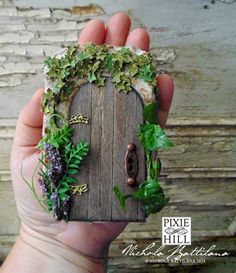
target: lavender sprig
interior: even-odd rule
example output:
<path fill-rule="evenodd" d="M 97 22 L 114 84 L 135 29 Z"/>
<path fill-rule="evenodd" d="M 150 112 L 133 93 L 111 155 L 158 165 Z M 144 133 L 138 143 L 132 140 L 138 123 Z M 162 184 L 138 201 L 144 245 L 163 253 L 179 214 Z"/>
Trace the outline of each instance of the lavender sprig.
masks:
<path fill-rule="evenodd" d="M 49 167 L 47 170 L 47 176 L 50 183 L 53 189 L 54 188 L 55 189 L 58 185 L 59 179 L 63 176 L 64 172 L 64 163 L 59 153 L 55 147 L 53 147 L 53 145 L 46 143 L 44 145 L 44 149 L 46 156 L 47 159 L 49 163 Z"/>
<path fill-rule="evenodd" d="M 41 187 L 42 193 L 44 197 L 47 192 L 47 189 L 46 182 L 45 178 L 40 178 L 39 177 L 38 182 Z"/>
<path fill-rule="evenodd" d="M 58 205 L 59 201 L 58 203 L 59 199 L 58 201 L 58 194 L 55 192 L 54 191 L 51 195 L 50 199 L 52 202 L 52 213 L 55 219 L 57 220 L 61 220 L 61 211 Z"/>
<path fill-rule="evenodd" d="M 56 220 L 64 220 L 68 222 L 71 204 L 71 184 L 77 183 L 77 179 L 75 176 L 79 171 L 78 166 L 80 165 L 83 158 L 89 151 L 88 143 L 81 141 L 76 145 L 71 142 L 72 130 L 67 122 L 63 118 L 56 114 L 49 117 L 49 119 L 53 117 L 61 118 L 63 122 L 63 127 L 57 127 L 55 120 L 49 134 L 45 135 L 43 139 L 41 139 L 37 146 L 42 152 L 42 158 L 38 160 L 45 167 L 40 169 L 38 183 L 40 184 L 44 199 L 43 202 L 48 211 L 50 211 Z"/>

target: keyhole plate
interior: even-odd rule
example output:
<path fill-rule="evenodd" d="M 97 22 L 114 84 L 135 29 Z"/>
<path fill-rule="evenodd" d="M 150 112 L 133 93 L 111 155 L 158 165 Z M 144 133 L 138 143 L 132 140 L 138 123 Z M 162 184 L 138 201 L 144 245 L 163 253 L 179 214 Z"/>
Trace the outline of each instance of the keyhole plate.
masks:
<path fill-rule="evenodd" d="M 132 186 L 135 184 L 135 180 L 138 170 L 138 159 L 135 150 L 136 150 L 136 146 L 133 144 L 128 144 L 127 148 L 127 152 L 125 158 L 125 169 L 127 176 L 128 179 L 127 180 L 128 185 Z"/>

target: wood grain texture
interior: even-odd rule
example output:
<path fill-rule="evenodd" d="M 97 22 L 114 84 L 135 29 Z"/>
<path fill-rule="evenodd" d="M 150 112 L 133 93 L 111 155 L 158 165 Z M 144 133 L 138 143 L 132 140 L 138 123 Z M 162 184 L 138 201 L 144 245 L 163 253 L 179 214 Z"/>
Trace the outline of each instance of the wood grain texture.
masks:
<path fill-rule="evenodd" d="M 91 86 L 82 85 L 79 90 L 74 97 L 73 101 L 72 101 L 69 113 L 70 116 L 75 115 L 82 113 L 86 117 L 92 117 L 92 107 L 91 103 L 92 93 Z M 88 194 L 84 194 L 80 195 L 73 195 L 73 204 L 77 205 L 72 207 L 70 219 L 73 220 L 77 218 L 78 212 L 81 220 L 87 220 L 88 214 Z M 87 124 L 79 124 L 79 126 L 76 124 L 70 126 L 73 128 L 73 138 L 72 140 L 75 145 L 80 141 L 84 141 L 90 143 L 90 139 L 91 123 Z M 86 184 L 89 179 L 89 174 L 88 170 L 90 162 L 90 157 L 88 156 L 84 162 L 83 161 L 79 169 L 78 184 Z"/>
<path fill-rule="evenodd" d="M 70 111 L 70 116 L 80 113 L 89 118 L 89 124 L 77 124 L 73 125 L 74 131 L 73 141 L 75 144 L 82 140 L 89 142 L 90 148 L 89 159 L 85 158 L 85 164 L 79 168 L 83 171 L 77 176 L 79 184 L 88 184 L 89 191 L 79 196 L 73 198 L 74 203 L 72 209 L 71 220 L 104 221 L 145 221 L 144 213 L 139 202 L 132 200 L 127 200 L 127 211 L 123 211 L 117 201 L 113 191 L 113 186 L 118 186 L 123 189 L 125 193 L 130 193 L 137 189 L 138 183 L 142 183 L 145 178 L 145 158 L 144 153 L 137 136 L 137 126 L 143 122 L 143 106 L 142 101 L 138 94 L 135 90 L 127 94 L 120 92 L 119 94 L 109 79 L 108 79 L 104 88 L 99 88 L 88 83 L 84 84 L 80 87 L 72 100 Z M 137 183 L 135 187 L 131 187 L 127 185 L 127 175 L 125 171 L 125 159 L 128 143 L 135 143 L 139 164 L 139 168 L 137 176 Z"/>
<path fill-rule="evenodd" d="M 116 91 L 110 81 L 108 80 L 107 85 L 108 83 L 108 90 L 100 89 L 104 93 L 102 105 L 102 114 L 101 125 L 102 129 L 101 136 L 101 152 L 102 158 L 100 168 L 101 174 L 100 178 L 101 198 L 103 199 L 102 216 L 104 219 L 110 221 L 112 218 L 112 211 L 113 207 L 112 198 L 114 194 L 112 189 L 113 183 L 113 155 L 114 131 L 114 96 Z M 105 155 L 105 157 L 102 156 Z M 106 202 L 103 201 L 106 200 Z"/>
<path fill-rule="evenodd" d="M 137 93 L 133 91 L 126 95 L 127 96 L 126 103 L 126 131 L 125 129 L 126 135 L 126 144 L 133 143 L 136 147 L 135 152 L 137 156 L 138 160 L 138 172 L 135 180 L 137 184 L 144 183 L 146 171 L 144 158 L 145 158 L 144 150 L 140 144 L 137 134 L 137 125 L 143 123 L 143 112 L 139 110 L 143 108 L 141 99 Z M 127 200 L 127 207 L 129 208 L 132 202 L 137 207 L 133 207 L 134 211 L 137 211 L 137 220 L 143 221 L 145 220 L 144 215 L 144 211 L 140 203 L 140 202 L 132 200 Z M 125 184 L 125 192 L 130 193 L 137 189 L 135 187 L 131 187 Z M 127 213 L 131 215 L 131 210 Z M 127 175 L 126 178 L 127 181 Z"/>

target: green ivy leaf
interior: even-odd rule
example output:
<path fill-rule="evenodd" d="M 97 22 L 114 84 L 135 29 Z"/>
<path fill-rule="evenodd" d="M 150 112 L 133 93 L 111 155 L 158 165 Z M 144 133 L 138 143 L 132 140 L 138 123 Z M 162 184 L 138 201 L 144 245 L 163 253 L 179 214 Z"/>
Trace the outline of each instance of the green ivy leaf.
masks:
<path fill-rule="evenodd" d="M 112 81 L 112 83 L 116 84 L 121 83 L 122 79 L 121 81 L 121 77 L 123 74 L 123 72 L 119 72 L 118 70 L 118 72 L 113 74 Z"/>
<path fill-rule="evenodd" d="M 79 52 L 78 51 L 75 57 L 76 63 L 77 64 L 79 62 L 84 60 L 85 58 L 86 60 L 86 54 L 82 51 Z"/>
<path fill-rule="evenodd" d="M 67 50 L 66 55 L 68 58 L 72 58 L 77 51 L 77 47 L 78 48 L 76 45 L 73 45 L 69 46 Z"/>
<path fill-rule="evenodd" d="M 138 78 L 144 79 L 144 81 L 149 82 L 151 82 L 152 81 L 154 76 L 153 74 L 154 72 L 152 68 L 151 64 L 145 64 L 147 65 L 142 65 L 144 66 L 140 67 L 138 74 L 137 73 Z"/>
<path fill-rule="evenodd" d="M 154 214 L 158 212 L 167 204 L 168 200 L 165 196 L 163 191 L 158 181 L 151 179 L 150 179 L 141 184 L 136 192 L 132 193 L 132 197 L 136 199 L 140 200 L 144 207 L 146 215 Z"/>
<path fill-rule="evenodd" d="M 94 73 L 90 73 L 88 76 L 88 81 L 91 83 L 96 81 L 96 79 L 97 79 L 95 74 Z"/>
<path fill-rule="evenodd" d="M 153 195 L 147 199 L 143 200 L 142 199 L 142 204 L 144 208 L 145 212 L 145 213 L 148 217 L 150 214 L 154 214 L 162 210 L 162 209 L 168 202 L 169 200 L 170 199 L 165 197 L 164 192 L 160 192 L 160 193 Z"/>
<path fill-rule="evenodd" d="M 172 142 L 169 140 L 165 134 L 164 130 L 158 125 L 152 124 L 140 124 L 138 128 L 138 136 L 141 143 L 145 149 L 150 150 L 158 150 L 164 148 L 172 147 L 174 146 Z"/>
<path fill-rule="evenodd" d="M 106 70 L 111 71 L 113 68 L 113 60 L 112 55 L 108 55 L 106 59 L 105 65 L 105 69 L 108 69 Z"/>
<path fill-rule="evenodd" d="M 98 87 L 105 86 L 105 77 L 103 77 L 100 75 L 96 75 L 97 79 L 97 85 Z"/>
<path fill-rule="evenodd" d="M 143 114 L 144 120 L 152 124 L 157 124 L 158 110 L 158 105 L 156 102 L 154 103 L 149 104 L 144 107 Z"/>
<path fill-rule="evenodd" d="M 146 215 L 154 214 L 160 211 L 167 203 L 169 199 L 165 197 L 164 193 L 158 181 L 151 179 L 146 181 L 139 186 L 138 190 L 130 194 L 124 195 L 116 185 L 113 189 L 113 190 L 117 198 L 122 209 L 126 209 L 125 203 L 126 199 L 131 197 L 140 201 L 142 204 L 145 210 Z"/>
<path fill-rule="evenodd" d="M 161 186 L 160 185 L 157 181 L 150 179 L 139 185 L 138 191 L 132 193 L 131 195 L 135 198 L 141 200 L 148 198 L 152 195 L 157 193 L 161 190 Z"/>
<path fill-rule="evenodd" d="M 122 81 L 121 83 L 116 84 L 116 88 L 118 92 L 126 90 L 125 89 L 125 85 Z"/>
<path fill-rule="evenodd" d="M 138 64 L 132 63 L 128 66 L 128 70 L 130 74 L 132 77 L 136 75 L 138 73 L 139 69 L 137 65 Z"/>
<path fill-rule="evenodd" d="M 134 59 L 137 64 L 141 67 L 145 66 L 146 65 L 150 64 L 152 59 L 149 53 L 145 53 L 147 54 L 142 54 L 134 56 Z"/>
<path fill-rule="evenodd" d="M 55 95 L 51 89 L 48 89 L 47 92 L 44 92 L 42 98 L 42 105 L 41 103 L 42 111 L 46 114 L 48 114 L 54 112 L 55 100 Z"/>

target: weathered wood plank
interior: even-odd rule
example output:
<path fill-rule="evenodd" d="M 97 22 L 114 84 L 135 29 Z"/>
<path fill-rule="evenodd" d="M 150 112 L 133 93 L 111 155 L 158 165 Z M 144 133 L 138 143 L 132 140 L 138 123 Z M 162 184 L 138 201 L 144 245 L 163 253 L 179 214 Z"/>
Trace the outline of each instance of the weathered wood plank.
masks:
<path fill-rule="evenodd" d="M 101 146 L 102 128 L 101 130 L 102 124 L 102 110 L 103 92 L 104 90 L 93 87 L 92 93 L 92 99 L 91 130 L 91 140 L 90 145 L 91 155 L 91 160 L 89 168 L 89 185 L 88 210 L 88 221 L 98 220 L 102 220 L 102 213 L 101 206 L 102 200 L 100 182 L 101 184 Z"/>
<path fill-rule="evenodd" d="M 113 158 L 114 162 L 113 175 L 114 185 L 119 185 L 122 191 L 129 193 L 133 192 L 137 187 L 138 183 L 143 182 L 145 173 L 145 163 L 143 150 L 139 143 L 137 135 L 137 125 L 143 122 L 142 113 L 143 106 L 141 100 L 136 92 L 131 92 L 127 94 L 120 93 L 116 93 L 115 97 L 114 108 L 114 147 Z M 138 157 L 138 162 L 139 166 L 138 168 L 137 183 L 135 187 L 130 187 L 127 183 L 127 175 L 124 168 L 125 162 L 125 157 L 127 150 L 127 144 L 135 144 L 136 148 L 136 153 Z M 144 221 L 144 213 L 137 201 L 133 200 L 127 200 L 127 212 L 121 211 L 117 200 L 113 198 L 113 205 L 115 213 L 114 220 L 117 220 L 116 215 L 119 214 L 123 215 L 123 220 L 136 221 Z M 119 182 L 114 178 L 121 177 Z"/>
<path fill-rule="evenodd" d="M 140 184 L 144 182 L 146 177 L 146 162 L 145 153 L 143 148 L 142 145 L 141 145 L 137 135 L 137 125 L 136 128 L 134 130 L 136 131 L 135 138 L 136 138 L 135 141 L 137 144 L 138 149 L 136 151 L 137 156 L 139 160 L 139 167 L 138 171 L 137 180 L 138 184 Z M 143 107 L 141 99 L 139 96 L 136 96 L 136 109 L 135 116 L 137 116 L 140 123 L 141 125 L 143 122 L 143 112 L 140 111 L 140 108 Z M 146 221 L 144 208 L 143 207 L 139 201 L 138 206 L 138 220 L 141 221 Z"/>
<path fill-rule="evenodd" d="M 114 95 L 116 91 L 113 85 L 109 79 L 106 84 L 107 88 L 102 90 L 103 94 L 103 102 L 101 126 L 102 126 L 101 145 L 101 154 L 103 159 L 101 161 L 101 186 L 100 184 L 101 189 L 102 197 L 101 195 L 102 203 L 101 201 L 102 216 L 104 221 L 108 220 L 109 222 L 112 218 L 112 197 L 114 193 L 112 189 L 113 181 L 113 153 L 114 131 Z"/>
<path fill-rule="evenodd" d="M 142 114 L 143 105 L 141 100 L 136 92 L 131 92 L 126 95 L 126 103 L 125 107 L 126 119 L 126 123 L 125 121 L 126 127 L 125 131 L 126 133 L 126 145 L 131 143 L 135 144 L 136 148 L 135 152 L 137 156 L 138 160 L 138 171 L 136 179 L 136 187 L 131 187 L 126 183 L 127 179 L 127 175 L 125 182 L 124 180 L 125 186 L 125 193 L 131 193 L 137 189 L 137 185 L 144 182 L 145 178 L 146 169 L 145 164 L 145 157 L 144 153 L 143 148 L 140 144 L 139 140 L 137 136 L 137 128 L 138 124 L 143 124 L 143 112 Z M 137 220 L 145 221 L 145 215 L 140 203 L 134 200 L 127 200 L 127 207 L 132 209 L 128 211 L 127 216 L 134 218 L 131 211 L 137 211 Z"/>
<path fill-rule="evenodd" d="M 137 143 L 136 139 L 135 134 L 137 128 L 135 128 L 136 124 L 135 116 L 136 112 L 136 96 L 138 95 L 133 92 L 131 94 L 131 92 L 125 95 L 126 98 L 125 101 L 125 140 L 124 145 L 125 143 L 126 153 L 127 151 L 127 145 L 130 144 L 135 144 L 136 148 L 137 151 L 138 149 Z M 129 199 L 126 201 L 126 205 L 128 209 L 126 213 L 127 217 L 127 219 L 137 217 L 137 213 L 138 213 L 137 209 L 138 202 L 135 200 Z M 126 173 L 125 175 L 125 180 L 123 181 L 124 185 L 125 193 L 129 194 L 129 193 L 133 192 L 136 187 L 132 187 L 127 184 L 127 180 L 128 178 Z M 138 166 L 140 169 L 139 162 L 139 157 L 138 160 Z M 124 158 L 123 161 L 123 167 L 125 163 L 125 162 Z"/>
<path fill-rule="evenodd" d="M 161 223 L 162 217 L 172 216 L 173 217 L 182 217 L 187 216 L 192 217 L 192 230 L 197 231 L 203 230 L 207 231 L 216 230 L 226 230 L 230 224 L 236 213 L 236 208 L 232 209 L 227 208 L 220 210 L 213 211 L 209 210 L 199 211 L 190 210 L 186 212 L 181 210 L 174 206 L 165 207 L 161 212 L 156 215 L 151 215 L 153 216 L 148 217 L 145 224 L 141 223 L 130 223 L 126 228 L 124 232 L 132 232 L 136 233 L 144 231 L 149 232 L 156 232 L 157 236 L 161 235 Z"/>
<path fill-rule="evenodd" d="M 91 86 L 85 84 L 81 86 L 79 91 L 75 95 L 71 105 L 70 112 L 70 116 L 79 114 L 80 113 L 89 118 L 92 116 L 91 99 L 91 94 L 92 90 Z M 71 217 L 70 215 L 71 220 L 76 220 L 79 214 L 81 220 L 87 220 L 88 216 L 88 196 L 86 193 L 81 195 L 73 195 L 73 203 L 75 204 L 72 208 L 71 213 Z M 70 125 L 73 129 L 73 138 L 72 140 L 75 145 L 80 141 L 84 141 L 90 144 L 90 139 L 91 123 L 89 120 L 89 124 L 80 124 Z M 78 184 L 85 184 L 89 183 L 89 174 L 88 169 L 90 165 L 91 160 L 89 155 L 83 162 L 81 167 L 79 169 Z M 89 187 L 93 187 L 90 184 Z"/>
<path fill-rule="evenodd" d="M 113 186 L 119 185 L 121 190 L 124 191 L 125 187 L 124 183 L 126 176 L 124 172 L 124 160 L 120 160 L 122 157 L 123 159 L 126 152 L 126 148 L 124 144 L 125 142 L 125 136 L 126 132 L 125 131 L 126 125 L 125 101 L 123 98 L 124 94 L 120 92 L 114 96 L 114 133 L 113 156 Z M 124 215 L 124 220 L 127 220 L 126 216 L 123 212 L 115 196 L 113 194 L 112 199 L 113 204 L 112 213 L 112 218 L 115 222 L 115 220 L 119 220 L 119 215 Z M 118 178 L 123 182 L 119 183 Z"/>
<path fill-rule="evenodd" d="M 190 137 L 177 137 L 171 137 L 172 141 L 176 146 L 170 149 L 161 151 L 160 154 L 163 164 L 163 172 L 166 165 L 172 171 L 178 170 L 182 170 L 186 168 L 192 168 L 194 173 L 194 169 L 203 168 L 203 172 L 213 168 L 235 168 L 236 164 L 236 159 L 235 154 L 236 152 L 235 137 L 194 137 L 188 136 Z"/>
<path fill-rule="evenodd" d="M 170 181 L 165 185 L 163 185 L 165 191 L 167 195 L 171 196 L 169 203 L 171 205 L 181 207 L 187 211 L 192 210 L 196 207 L 200 210 L 210 209 L 208 210 L 216 210 L 226 208 L 234 208 L 236 205 L 235 196 L 236 184 L 234 180 L 228 180 L 222 179 L 210 181 L 204 180 L 179 179 L 181 180 L 174 179 L 176 180 Z"/>

